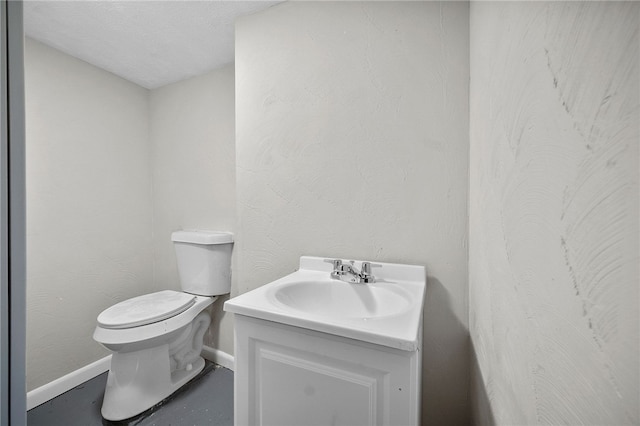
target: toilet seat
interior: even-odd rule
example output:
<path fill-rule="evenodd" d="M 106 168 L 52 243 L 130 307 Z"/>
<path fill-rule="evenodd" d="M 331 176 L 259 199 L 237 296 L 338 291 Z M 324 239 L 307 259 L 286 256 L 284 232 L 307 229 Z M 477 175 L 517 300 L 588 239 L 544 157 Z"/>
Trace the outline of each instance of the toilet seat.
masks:
<path fill-rule="evenodd" d="M 195 303 L 184 311 L 171 317 L 148 324 L 135 327 L 125 328 L 106 328 L 97 323 L 94 333 L 93 338 L 98 342 L 112 350 L 120 345 L 146 341 L 150 339 L 162 338 L 188 324 L 203 310 L 217 299 L 217 297 L 201 296 L 195 295 Z"/>
<path fill-rule="evenodd" d="M 107 309 L 100 314 L 97 319 L 98 325 L 103 328 L 110 329 L 125 329 L 143 326 L 165 320 L 173 317 L 187 310 L 196 303 L 196 296 L 186 293 L 169 290 L 157 292 L 136 297 L 123 301 Z"/>

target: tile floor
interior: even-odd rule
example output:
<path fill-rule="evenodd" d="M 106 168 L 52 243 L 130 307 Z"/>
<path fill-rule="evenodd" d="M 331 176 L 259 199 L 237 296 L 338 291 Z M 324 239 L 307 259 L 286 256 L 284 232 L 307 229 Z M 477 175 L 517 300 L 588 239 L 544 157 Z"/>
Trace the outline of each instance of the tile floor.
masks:
<path fill-rule="evenodd" d="M 233 426 L 233 372 L 217 365 L 207 362 L 203 371 L 189 383 L 166 400 L 137 417 L 124 422 L 110 422 L 102 419 L 100 412 L 107 373 L 102 374 L 51 400 L 27 412 L 27 424 L 31 426 L 55 426 L 132 425 L 149 426 L 155 425 L 160 426 L 206 425 Z"/>

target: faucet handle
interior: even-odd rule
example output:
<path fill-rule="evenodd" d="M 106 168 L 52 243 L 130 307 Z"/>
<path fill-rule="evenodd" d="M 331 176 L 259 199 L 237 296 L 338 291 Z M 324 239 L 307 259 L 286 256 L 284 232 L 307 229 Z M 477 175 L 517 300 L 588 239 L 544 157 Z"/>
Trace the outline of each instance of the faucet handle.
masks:
<path fill-rule="evenodd" d="M 363 282 L 367 283 L 374 282 L 376 277 L 371 274 L 371 269 L 374 267 L 382 267 L 382 265 L 373 263 L 367 261 L 363 261 L 361 267 L 361 277 L 363 281 Z"/>
<path fill-rule="evenodd" d="M 362 270 L 361 273 L 363 274 L 370 275 L 371 273 L 371 268 L 376 267 L 382 267 L 382 265 L 380 264 L 372 263 L 367 261 L 363 261 L 361 266 Z"/>
<path fill-rule="evenodd" d="M 333 266 L 334 271 L 341 271 L 342 267 L 342 260 L 340 259 L 324 259 L 324 262 L 327 263 L 331 263 Z"/>
<path fill-rule="evenodd" d="M 341 275 L 344 275 L 344 268 L 343 263 L 341 259 L 324 259 L 324 262 L 333 264 L 333 269 L 330 274 L 331 279 L 339 279 Z"/>

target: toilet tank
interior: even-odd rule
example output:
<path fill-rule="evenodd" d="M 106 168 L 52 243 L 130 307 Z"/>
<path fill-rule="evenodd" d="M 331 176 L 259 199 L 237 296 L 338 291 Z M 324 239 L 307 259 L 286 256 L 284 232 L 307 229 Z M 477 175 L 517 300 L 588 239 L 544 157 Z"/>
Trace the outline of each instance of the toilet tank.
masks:
<path fill-rule="evenodd" d="M 231 254 L 233 242 L 233 234 L 226 232 L 200 231 L 177 231 L 172 233 L 172 240 L 174 244 L 181 287 L 184 292 L 205 296 L 214 296 L 229 293 L 231 285 Z"/>

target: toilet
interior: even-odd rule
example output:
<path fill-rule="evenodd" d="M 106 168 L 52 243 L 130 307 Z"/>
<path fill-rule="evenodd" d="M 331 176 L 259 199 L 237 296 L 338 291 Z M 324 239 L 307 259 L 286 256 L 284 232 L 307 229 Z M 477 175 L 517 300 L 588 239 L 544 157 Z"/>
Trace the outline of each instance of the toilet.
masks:
<path fill-rule="evenodd" d="M 200 354 L 203 344 L 203 338 L 212 320 L 205 309 L 215 301 L 218 295 L 229 293 L 231 284 L 231 251 L 233 243 L 233 234 L 224 232 L 198 231 L 177 231 L 172 234 L 182 292 L 165 290 L 132 298 L 121 302 L 103 311 L 97 318 L 97 325 L 93 336 L 96 341 L 113 352 L 101 412 L 105 420 L 118 421 L 134 417 L 162 401 L 198 374 L 206 365 Z"/>

